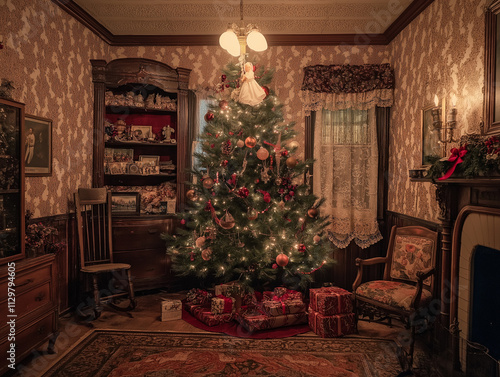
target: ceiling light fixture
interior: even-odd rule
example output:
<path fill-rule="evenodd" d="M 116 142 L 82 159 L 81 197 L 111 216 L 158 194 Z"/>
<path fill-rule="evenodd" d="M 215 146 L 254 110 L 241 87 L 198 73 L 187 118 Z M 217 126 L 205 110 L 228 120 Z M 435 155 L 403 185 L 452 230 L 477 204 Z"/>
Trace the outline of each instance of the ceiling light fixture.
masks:
<path fill-rule="evenodd" d="M 247 44 L 252 50 L 259 52 L 266 50 L 268 46 L 265 38 L 262 34 L 257 26 L 253 24 L 248 24 L 245 28 L 243 18 L 243 0 L 240 0 L 240 26 L 234 23 L 228 25 L 227 30 L 220 35 L 219 42 L 220 46 L 233 56 L 237 57 L 246 55 L 246 48 Z"/>

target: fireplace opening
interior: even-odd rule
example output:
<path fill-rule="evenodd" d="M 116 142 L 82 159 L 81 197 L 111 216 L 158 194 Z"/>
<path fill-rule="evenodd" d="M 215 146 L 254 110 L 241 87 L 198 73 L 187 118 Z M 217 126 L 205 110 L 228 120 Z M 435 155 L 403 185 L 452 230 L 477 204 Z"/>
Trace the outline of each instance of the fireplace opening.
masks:
<path fill-rule="evenodd" d="M 469 340 L 485 347 L 489 350 L 489 354 L 496 360 L 500 360 L 500 269 L 500 251 L 480 245 L 476 247 L 472 260 L 471 308 Z"/>

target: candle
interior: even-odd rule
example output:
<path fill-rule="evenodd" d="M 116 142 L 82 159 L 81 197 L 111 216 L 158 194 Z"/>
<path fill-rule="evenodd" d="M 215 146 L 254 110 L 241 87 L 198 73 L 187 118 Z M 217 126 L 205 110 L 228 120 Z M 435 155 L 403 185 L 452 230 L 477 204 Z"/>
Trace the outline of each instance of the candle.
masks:
<path fill-rule="evenodd" d="M 437 94 L 434 96 L 434 103 L 436 107 L 438 106 L 439 102 L 439 100 Z"/>

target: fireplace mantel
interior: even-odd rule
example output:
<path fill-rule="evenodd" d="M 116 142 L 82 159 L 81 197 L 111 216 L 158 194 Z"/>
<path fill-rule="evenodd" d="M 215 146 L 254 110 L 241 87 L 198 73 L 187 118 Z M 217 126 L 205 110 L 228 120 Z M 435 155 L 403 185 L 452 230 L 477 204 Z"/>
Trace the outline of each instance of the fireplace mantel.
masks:
<path fill-rule="evenodd" d="M 409 180 L 412 182 L 425 182 L 434 184 L 436 188 L 436 197 L 439 207 L 439 213 L 438 218 L 441 224 L 442 229 L 441 236 L 441 277 L 440 275 L 441 286 L 440 294 L 441 300 L 441 322 L 445 328 L 451 328 L 456 325 L 456 318 L 450 318 L 450 296 L 457 292 L 450 292 L 451 288 L 452 274 L 451 266 L 452 264 L 452 237 L 454 225 L 461 210 L 467 206 L 476 206 L 486 208 L 500 208 L 500 177 L 492 178 L 474 178 L 470 179 L 460 178 L 451 178 L 441 181 L 436 179 L 420 178 L 413 178 Z"/>

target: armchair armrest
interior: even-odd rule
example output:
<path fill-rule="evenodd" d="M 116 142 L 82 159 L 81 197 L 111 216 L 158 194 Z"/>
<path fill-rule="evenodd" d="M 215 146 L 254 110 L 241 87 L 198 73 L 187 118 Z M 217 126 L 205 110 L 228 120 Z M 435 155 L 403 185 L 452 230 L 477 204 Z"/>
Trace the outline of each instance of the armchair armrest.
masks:
<path fill-rule="evenodd" d="M 433 267 L 420 271 L 416 271 L 417 280 L 416 291 L 411 303 L 411 307 L 415 310 L 418 309 L 421 297 L 423 286 L 423 281 L 425 280 L 436 273 L 436 269 Z"/>
<path fill-rule="evenodd" d="M 355 263 L 357 267 L 358 272 L 355 280 L 352 287 L 354 293 L 361 283 L 362 279 L 363 270 L 363 266 L 365 266 L 383 263 L 387 263 L 387 257 L 376 257 L 367 259 L 356 258 Z"/>

